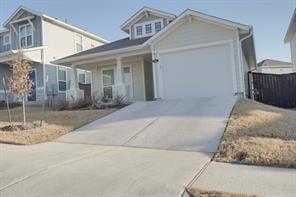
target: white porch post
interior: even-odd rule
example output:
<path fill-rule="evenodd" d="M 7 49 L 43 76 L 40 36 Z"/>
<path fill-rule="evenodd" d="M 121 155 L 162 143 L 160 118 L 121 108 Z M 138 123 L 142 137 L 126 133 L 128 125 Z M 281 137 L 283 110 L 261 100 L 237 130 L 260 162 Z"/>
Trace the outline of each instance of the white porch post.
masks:
<path fill-rule="evenodd" d="M 70 90 L 73 89 L 77 89 L 78 87 L 77 75 L 77 71 L 76 66 L 72 64 L 71 67 L 71 79 L 70 86 Z"/>
<path fill-rule="evenodd" d="M 125 86 L 123 82 L 122 67 L 122 62 L 121 57 L 117 57 L 116 60 L 116 75 L 115 96 L 126 96 L 125 87 Z"/>
<path fill-rule="evenodd" d="M 66 96 L 68 101 L 74 101 L 85 98 L 84 97 L 84 91 L 79 89 L 78 84 L 77 76 L 77 72 L 76 65 L 72 64 L 71 67 L 71 76 L 70 85 L 70 89 L 71 90 L 67 91 Z"/>
<path fill-rule="evenodd" d="M 157 83 L 157 62 L 154 62 L 153 60 L 157 59 L 156 58 L 156 54 L 155 51 L 153 47 L 151 47 L 152 55 L 152 64 L 153 79 L 153 83 L 154 99 L 160 98 L 159 97 Z"/>

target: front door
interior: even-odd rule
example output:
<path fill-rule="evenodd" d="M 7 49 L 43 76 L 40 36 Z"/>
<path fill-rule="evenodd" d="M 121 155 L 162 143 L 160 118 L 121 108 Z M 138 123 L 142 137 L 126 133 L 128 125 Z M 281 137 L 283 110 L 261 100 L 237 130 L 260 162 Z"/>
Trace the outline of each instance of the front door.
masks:
<path fill-rule="evenodd" d="M 126 95 L 127 99 L 132 99 L 133 92 L 132 87 L 132 80 L 131 67 L 129 66 L 127 67 L 123 67 L 123 83 L 125 84 L 126 90 Z"/>
<path fill-rule="evenodd" d="M 32 91 L 28 96 L 28 101 L 36 101 L 36 72 L 37 71 L 33 70 L 29 73 L 29 79 L 32 80 L 33 84 L 32 87 Z"/>
<path fill-rule="evenodd" d="M 114 69 L 106 69 L 102 71 L 103 79 L 103 93 L 105 98 L 111 99 L 113 98 L 113 94 L 114 78 Z"/>

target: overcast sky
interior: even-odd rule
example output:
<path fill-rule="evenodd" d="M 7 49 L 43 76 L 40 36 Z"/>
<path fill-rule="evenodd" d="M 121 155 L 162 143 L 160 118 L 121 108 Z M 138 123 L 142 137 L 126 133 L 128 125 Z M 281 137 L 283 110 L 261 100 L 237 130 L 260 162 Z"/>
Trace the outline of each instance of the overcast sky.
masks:
<path fill-rule="evenodd" d="M 68 23 L 75 25 L 109 40 L 112 41 L 128 36 L 120 28 L 121 24 L 138 10 L 144 6 L 148 6 L 170 12 L 178 15 L 187 8 L 193 9 L 208 14 L 249 25 L 253 26 L 254 30 L 257 60 L 258 61 L 265 59 L 276 59 L 286 61 L 290 61 L 290 54 L 289 45 L 282 43 L 294 10 L 296 6 L 296 0 L 203 0 L 0 0 L 0 23 L 3 24 L 6 19 L 21 5 L 44 13 L 50 16 L 55 17 L 61 20 L 67 20 Z"/>

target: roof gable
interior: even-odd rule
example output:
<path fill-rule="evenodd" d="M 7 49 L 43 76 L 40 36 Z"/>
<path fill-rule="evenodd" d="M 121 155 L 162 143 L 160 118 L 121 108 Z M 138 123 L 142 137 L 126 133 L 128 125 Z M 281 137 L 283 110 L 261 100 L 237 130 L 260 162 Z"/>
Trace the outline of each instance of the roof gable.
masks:
<path fill-rule="evenodd" d="M 3 26 L 7 28 L 9 28 L 9 24 L 10 22 L 23 16 L 27 16 L 26 17 L 30 15 L 32 16 L 33 15 L 40 16 L 41 18 L 42 14 L 41 13 L 22 6 L 18 7 L 12 15 L 4 22 Z"/>
<path fill-rule="evenodd" d="M 98 36 L 94 34 L 87 32 L 87 31 L 74 26 L 59 20 L 53 17 L 49 16 L 37 11 L 21 6 L 19 7 L 18 7 L 12 15 L 5 21 L 4 26 L 5 27 L 8 29 L 9 27 L 9 23 L 13 20 L 23 15 L 26 16 L 32 14 L 46 19 L 52 23 L 63 27 L 79 33 L 92 39 L 98 40 L 99 41 L 103 43 L 109 43 L 109 41 Z"/>
<path fill-rule="evenodd" d="M 141 9 L 132 16 L 120 26 L 123 31 L 128 32 L 129 32 L 129 27 L 136 23 L 136 22 L 140 20 L 144 17 L 150 15 L 151 15 L 164 18 L 174 19 L 176 16 L 173 14 L 148 7 L 144 7 Z"/>
<path fill-rule="evenodd" d="M 169 30 L 174 28 L 178 23 L 183 22 L 185 17 L 187 17 L 190 21 L 192 16 L 202 20 L 208 22 L 223 26 L 227 28 L 235 29 L 239 29 L 248 32 L 251 28 L 250 26 L 238 23 L 224 19 L 209 15 L 199 12 L 193 10 L 187 9 L 177 17 L 174 21 L 169 24 L 159 32 L 149 39 L 145 44 L 150 44 L 157 40 L 161 39 L 162 36 L 166 34 Z"/>
<path fill-rule="evenodd" d="M 295 8 L 294 13 L 291 19 L 287 32 L 284 39 L 284 42 L 287 43 L 291 41 L 296 32 L 296 10 Z"/>

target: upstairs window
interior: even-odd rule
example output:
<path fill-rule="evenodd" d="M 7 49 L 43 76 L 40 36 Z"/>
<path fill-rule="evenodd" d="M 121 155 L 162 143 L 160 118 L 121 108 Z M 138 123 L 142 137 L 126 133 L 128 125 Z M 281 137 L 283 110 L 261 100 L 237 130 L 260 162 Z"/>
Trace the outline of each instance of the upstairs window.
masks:
<path fill-rule="evenodd" d="M 19 44 L 20 48 L 25 48 L 32 47 L 33 45 L 33 34 L 32 25 L 28 24 L 24 25 L 19 26 Z"/>
<path fill-rule="evenodd" d="M 162 29 L 163 25 L 163 20 L 161 19 L 158 20 L 150 21 L 142 23 L 139 23 L 135 25 L 135 30 L 134 28 L 135 34 L 135 38 L 138 38 L 147 36 L 151 36 L 156 33 L 160 31 Z"/>
<path fill-rule="evenodd" d="M 142 26 L 136 26 L 136 34 L 137 36 L 141 36 L 142 34 Z"/>
<path fill-rule="evenodd" d="M 76 52 L 81 52 L 83 50 L 82 39 L 82 35 L 78 34 L 76 34 L 75 38 L 75 42 Z"/>
<path fill-rule="evenodd" d="M 159 32 L 160 31 L 162 27 L 161 26 L 161 22 L 156 22 L 154 23 L 155 27 L 155 32 Z"/>
<path fill-rule="evenodd" d="M 9 45 L 10 43 L 10 34 L 5 34 L 3 37 L 3 45 Z"/>
<path fill-rule="evenodd" d="M 152 33 L 152 25 L 150 24 L 146 24 L 145 26 L 146 34 L 148 34 Z"/>

